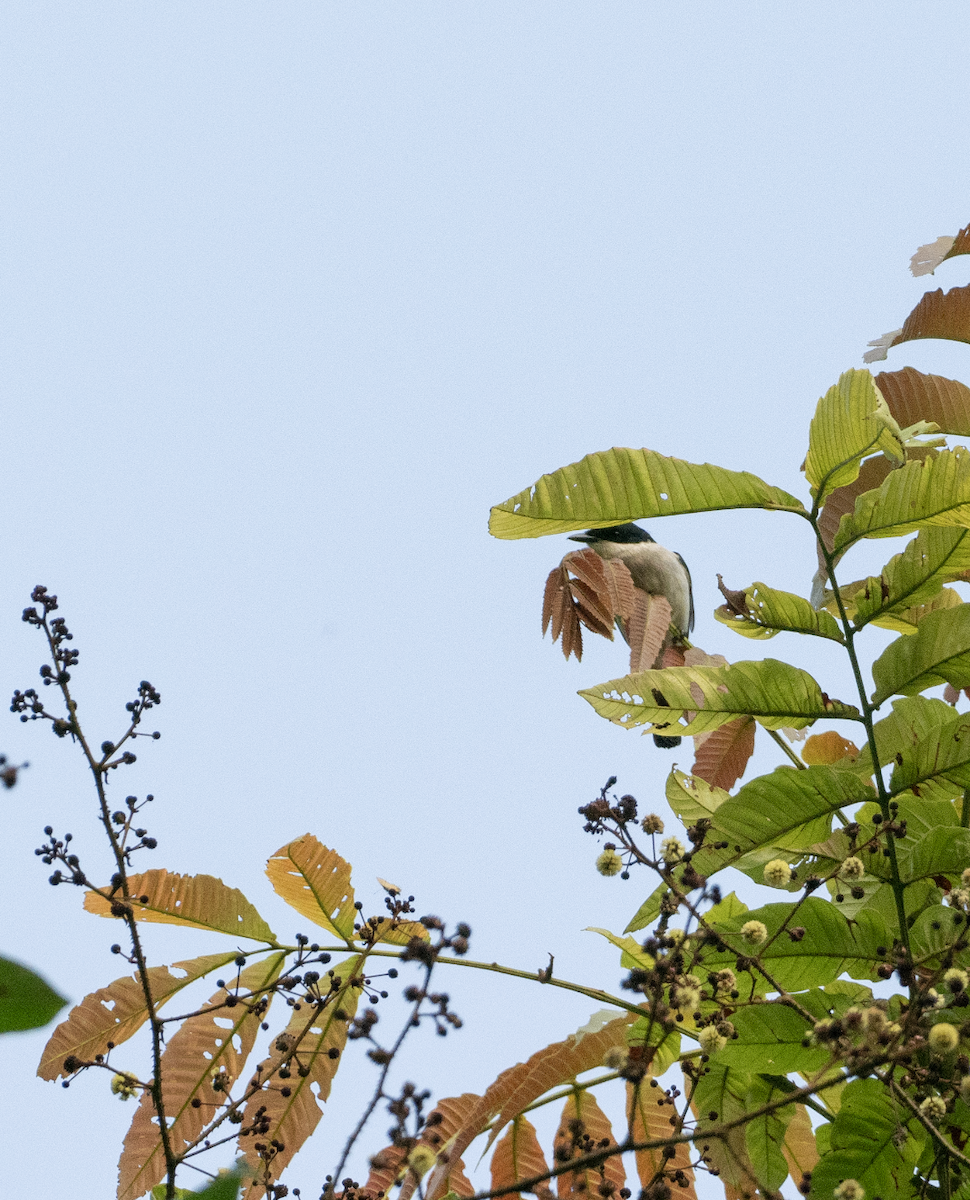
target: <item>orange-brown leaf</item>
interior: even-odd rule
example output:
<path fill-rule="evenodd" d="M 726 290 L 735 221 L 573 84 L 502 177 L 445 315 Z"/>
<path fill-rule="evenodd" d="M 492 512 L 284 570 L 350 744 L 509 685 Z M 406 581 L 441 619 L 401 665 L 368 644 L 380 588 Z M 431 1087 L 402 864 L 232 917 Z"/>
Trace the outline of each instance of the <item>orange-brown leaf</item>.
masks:
<path fill-rule="evenodd" d="M 361 989 L 351 985 L 361 967 L 361 959 L 354 957 L 334 968 L 343 983 L 340 993 L 322 1010 L 316 1013 L 306 1004 L 294 1014 L 279 1041 L 285 1041 L 289 1048 L 281 1050 L 275 1042 L 271 1055 L 261 1063 L 257 1072 L 260 1079 L 273 1081 L 252 1096 L 244 1109 L 244 1125 L 251 1125 L 257 1109 L 263 1109 L 268 1128 L 263 1139 L 267 1143 L 277 1139 L 284 1147 L 272 1161 L 270 1176 L 275 1181 L 313 1132 L 323 1115 L 320 1106 L 327 1099 L 346 1044 L 348 1027 L 357 1009 Z M 247 1162 L 257 1174 L 243 1193 L 247 1200 L 263 1195 L 263 1185 L 268 1181 L 258 1156 L 250 1141 L 246 1153 Z M 292 1061 L 292 1073 L 285 1081 L 288 1096 L 283 1096 L 277 1073 L 284 1060 Z M 306 1068 L 306 1075 L 297 1068 Z"/>
<path fill-rule="evenodd" d="M 524 1115 L 513 1119 L 507 1132 L 497 1145 L 491 1161 L 491 1190 L 513 1186 L 516 1182 L 534 1177 L 548 1171 L 549 1167 L 540 1146 L 535 1128 Z M 533 1193 L 544 1200 L 552 1194 L 548 1183 L 535 1185 Z"/>
<path fill-rule="evenodd" d="M 342 857 L 308 833 L 282 847 L 267 862 L 266 872 L 275 891 L 292 907 L 310 920 L 346 940 L 354 938 L 354 892 L 350 881 L 352 868 Z"/>
<path fill-rule="evenodd" d="M 898 371 L 880 373 L 875 378 L 875 383 L 884 397 L 893 416 L 901 427 L 906 428 L 922 420 L 936 423 L 942 433 L 964 436 L 970 434 L 970 388 L 960 382 L 932 374 L 924 374 L 909 366 Z"/>
<path fill-rule="evenodd" d="M 743 774 L 754 749 L 756 723 L 752 717 L 741 716 L 708 733 L 695 736 L 695 760 L 690 774 L 703 779 L 712 785 L 729 791 Z"/>
<path fill-rule="evenodd" d="M 441 1099 L 429 1115 L 425 1127 L 418 1142 L 432 1149 L 439 1157 L 439 1171 L 436 1167 L 435 1185 L 434 1192 L 429 1185 L 425 1194 L 431 1200 L 453 1190 L 460 1198 L 474 1195 L 475 1189 L 464 1173 L 464 1165 L 460 1157 L 452 1152 L 451 1143 L 462 1124 L 482 1098 L 476 1093 L 465 1093 L 460 1096 Z M 416 1189 L 418 1180 L 413 1171 L 403 1183 L 398 1200 L 409 1200 Z"/>
<path fill-rule="evenodd" d="M 405 1163 L 408 1151 L 406 1147 L 390 1145 L 381 1150 L 378 1154 L 373 1155 L 370 1161 L 370 1169 L 366 1182 L 362 1191 L 374 1198 L 380 1193 L 388 1195 L 394 1183 L 406 1168 Z"/>
<path fill-rule="evenodd" d="M 137 975 L 123 977 L 85 997 L 57 1027 L 44 1049 L 37 1073 L 42 1079 L 53 1080 L 63 1073 L 64 1059 L 71 1055 L 83 1060 L 92 1060 L 95 1055 L 108 1053 L 108 1041 L 118 1045 L 131 1037 L 148 1020 L 148 1009 L 140 980 Z M 234 950 L 227 953 L 205 956 L 173 964 L 173 970 L 186 972 L 184 977 L 174 976 L 167 966 L 149 968 L 147 977 L 156 1009 L 197 979 L 231 962 L 239 952 Z"/>
<path fill-rule="evenodd" d="M 472 1140 L 488 1126 L 492 1126 L 486 1149 L 496 1140 L 508 1122 L 546 1092 L 601 1064 L 606 1051 L 615 1046 L 626 1046 L 626 1029 L 635 1019 L 635 1013 L 624 1013 L 594 1032 L 578 1033 L 563 1041 L 554 1043 L 535 1053 L 524 1063 L 520 1063 L 501 1073 L 469 1113 L 456 1133 L 452 1153 L 462 1155 Z M 434 1195 L 441 1169 L 436 1167 L 428 1183 L 428 1195 Z"/>
<path fill-rule="evenodd" d="M 796 1105 L 791 1120 L 788 1125 L 781 1148 L 793 1180 L 797 1185 L 802 1175 L 813 1170 L 819 1159 L 815 1136 L 807 1110 L 804 1105 Z"/>
<path fill-rule="evenodd" d="M 565 658 L 574 653 L 579 661 L 582 656 L 582 626 L 612 641 L 615 621 L 628 619 L 633 614 L 636 592 L 629 571 L 620 560 L 605 561 L 595 551 L 588 549 L 568 553 L 547 578 L 544 593 L 542 625 L 543 637 L 550 626 L 553 642 L 560 639 Z"/>
<path fill-rule="evenodd" d="M 609 1121 L 590 1091 L 584 1090 L 572 1094 L 567 1098 L 554 1141 L 554 1155 L 557 1165 L 563 1165 L 570 1160 L 598 1149 L 617 1145 Z M 556 1180 L 559 1197 L 578 1195 L 588 1196 L 596 1193 L 602 1181 L 613 1185 L 613 1195 L 626 1186 L 626 1175 L 621 1154 L 615 1154 L 604 1160 L 599 1169 L 590 1169 L 561 1174 Z"/>
<path fill-rule="evenodd" d="M 637 1089 L 627 1083 L 627 1115 L 632 1141 L 645 1142 L 669 1137 L 671 1133 L 669 1118 L 674 1110 L 668 1105 L 661 1106 L 658 1101 L 663 1098 L 663 1089 L 650 1087 L 648 1076 Z M 688 1189 L 678 1189 L 677 1195 L 696 1200 L 694 1176 L 690 1166 L 690 1146 L 680 1142 L 675 1148 L 675 1156 L 669 1160 L 662 1158 L 661 1148 L 636 1151 L 635 1156 L 637 1172 L 642 1186 L 647 1187 L 664 1169 L 683 1170 L 689 1181 Z"/>
<path fill-rule="evenodd" d="M 665 596 L 651 595 L 637 589 L 635 595 L 634 609 L 624 631 L 630 646 L 630 672 L 650 670 L 657 664 L 670 629 L 671 607 Z"/>
<path fill-rule="evenodd" d="M 856 762 L 859 757 L 859 748 L 832 729 L 821 734 L 809 736 L 802 749 L 802 758 L 805 763 L 812 766 L 821 765 L 830 765 L 845 760 Z"/>
<path fill-rule="evenodd" d="M 266 1011 L 254 1013 L 246 1004 L 225 1008 L 226 990 L 221 989 L 208 1000 L 207 1010 L 185 1021 L 169 1039 L 160 1064 L 166 1119 L 171 1123 L 170 1140 L 175 1152 L 181 1154 L 194 1143 L 227 1098 L 251 1051 Z M 135 1200 L 164 1178 L 166 1169 L 163 1150 L 151 1094 L 145 1091 L 126 1136 L 119 1165 L 118 1200 Z M 249 965 L 240 973 L 236 994 L 261 999 L 267 986 L 276 979 L 287 958 L 282 952 Z M 211 1086 L 217 1074 L 220 1082 L 219 1092 Z M 192 1107 L 191 1100 L 198 1096 L 202 1106 Z"/>
<path fill-rule="evenodd" d="M 153 869 L 142 874 L 128 877 L 132 910 L 136 920 L 183 925 L 269 942 L 275 941 L 275 935 L 253 906 L 238 889 L 229 887 L 216 877 L 207 875 L 185 876 L 162 869 Z M 96 892 L 88 891 L 84 899 L 84 910 L 105 917 L 113 917 L 112 904 L 124 898 L 119 895 L 108 901 Z"/>

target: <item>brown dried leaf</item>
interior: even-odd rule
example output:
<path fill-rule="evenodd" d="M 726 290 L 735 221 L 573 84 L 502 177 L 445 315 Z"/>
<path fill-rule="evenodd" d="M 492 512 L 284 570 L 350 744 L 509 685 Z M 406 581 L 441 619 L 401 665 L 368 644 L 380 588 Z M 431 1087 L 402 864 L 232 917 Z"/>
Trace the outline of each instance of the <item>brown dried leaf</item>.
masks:
<path fill-rule="evenodd" d="M 182 925 L 270 942 L 275 941 L 275 935 L 253 906 L 238 889 L 229 887 L 218 878 L 207 875 L 185 876 L 162 869 L 152 869 L 140 875 L 129 876 L 128 881 L 133 913 L 137 920 Z M 111 901 L 89 890 L 84 897 L 84 910 L 103 917 L 112 917 L 111 904 L 124 899 L 119 893 Z"/>
<path fill-rule="evenodd" d="M 781 1148 L 792 1178 L 797 1185 L 802 1175 L 813 1171 L 819 1159 L 815 1136 L 806 1107 L 800 1104 L 795 1106 L 793 1115 L 787 1127 Z"/>
<path fill-rule="evenodd" d="M 524 1115 L 513 1119 L 506 1134 L 498 1143 L 491 1161 L 491 1190 L 513 1186 L 518 1181 L 528 1179 L 547 1172 L 549 1168 L 540 1146 L 535 1128 Z M 548 1183 L 535 1185 L 533 1194 L 544 1200 L 552 1195 Z"/>
<path fill-rule="evenodd" d="M 141 983 L 136 975 L 123 977 L 85 997 L 57 1027 L 44 1049 L 37 1073 L 43 1079 L 52 1080 L 63 1074 L 64 1059 L 71 1055 L 83 1060 L 93 1059 L 96 1054 L 107 1054 L 109 1041 L 117 1045 L 129 1039 L 148 1019 L 148 1011 Z M 172 968 L 162 966 L 148 969 L 149 984 L 156 1009 L 197 979 L 233 961 L 238 952 L 233 950 L 226 953 L 205 956 L 173 964 Z M 173 975 L 172 970 L 185 972 L 184 977 Z"/>
<path fill-rule="evenodd" d="M 945 260 L 959 255 L 970 253 L 970 224 L 955 236 L 949 235 L 941 236 L 931 243 L 920 246 L 910 259 L 910 272 L 916 277 L 934 273 L 936 268 Z"/>
<path fill-rule="evenodd" d="M 266 872 L 274 889 L 290 906 L 316 924 L 328 929 L 342 939 L 351 940 L 354 935 L 354 892 L 350 882 L 351 867 L 344 859 L 308 833 L 282 847 L 267 862 Z"/>
<path fill-rule="evenodd" d="M 543 610 L 543 637 L 550 624 L 553 642 L 561 638 L 562 651 L 567 660 L 573 653 L 581 662 L 582 654 L 582 637 L 579 616 L 573 601 L 568 572 L 564 559 L 548 576 L 545 587 Z"/>
<path fill-rule="evenodd" d="M 669 1137 L 671 1133 L 669 1117 L 673 1110 L 658 1103 L 663 1095 L 662 1089 L 650 1087 L 648 1076 L 637 1089 L 627 1083 L 627 1114 L 632 1140 L 639 1142 L 649 1141 Z M 684 1142 L 676 1145 L 674 1158 L 667 1160 L 662 1158 L 661 1148 L 637 1151 L 635 1157 L 637 1172 L 642 1186 L 646 1187 L 664 1169 L 683 1170 L 689 1181 L 688 1189 L 678 1189 L 678 1195 L 695 1200 L 694 1176 L 690 1166 L 690 1146 Z"/>
<path fill-rule="evenodd" d="M 630 672 L 637 672 L 651 669 L 660 662 L 661 653 L 670 630 L 671 608 L 665 596 L 650 595 L 637 588 L 633 612 L 623 631 L 630 646 Z"/>
<path fill-rule="evenodd" d="M 626 620 L 632 615 L 637 591 L 628 568 L 621 559 L 612 559 L 604 561 L 607 583 L 614 615 L 622 620 Z"/>
<path fill-rule="evenodd" d="M 859 755 L 859 748 L 833 729 L 819 734 L 808 737 L 802 749 L 802 760 L 810 766 L 829 765 L 846 760 L 851 763 L 858 761 Z"/>
<path fill-rule="evenodd" d="M 160 1063 L 166 1119 L 172 1123 L 170 1137 L 173 1150 L 179 1155 L 191 1146 L 215 1114 L 215 1108 L 226 1102 L 231 1087 L 243 1071 L 265 1013 L 255 1013 L 244 1003 L 231 1009 L 225 1008 L 225 990 L 221 989 L 206 1002 L 209 1010 L 185 1021 L 168 1042 Z M 126 1137 L 119 1163 L 118 1200 L 135 1200 L 164 1178 L 166 1167 L 151 1092 L 144 1092 Z M 278 976 L 287 958 L 282 952 L 252 964 L 240 973 L 237 991 L 242 995 L 254 994 L 257 1000 Z M 220 1091 L 213 1090 L 212 1081 L 218 1071 Z M 198 1095 L 203 1106 L 194 1109 L 190 1101 Z"/>
<path fill-rule="evenodd" d="M 272 1079 L 272 1085 L 259 1091 L 245 1104 L 244 1125 L 251 1125 L 258 1109 L 262 1109 L 269 1126 L 260 1144 L 277 1140 L 285 1146 L 272 1161 L 268 1175 L 275 1181 L 312 1133 L 323 1115 L 320 1107 L 327 1099 L 346 1044 L 348 1028 L 358 1006 L 361 988 L 350 985 L 360 970 L 362 958 L 354 957 L 333 968 L 343 983 L 339 993 L 322 1011 L 315 1013 L 306 1004 L 294 1014 L 279 1041 L 287 1043 L 291 1049 L 281 1050 L 274 1044 L 272 1054 L 259 1065 L 257 1073 L 263 1080 Z M 256 1174 L 243 1193 L 246 1200 L 253 1200 L 262 1195 L 269 1180 L 251 1141 L 246 1149 L 246 1159 Z M 292 1075 L 284 1082 L 289 1095 L 283 1097 L 276 1072 L 286 1058 L 293 1062 Z M 306 1069 L 305 1076 L 297 1070 L 298 1066 Z"/>
<path fill-rule="evenodd" d="M 954 288 L 945 293 L 940 289 L 925 294 L 906 319 L 903 327 L 868 343 L 874 348 L 863 356 L 866 363 L 884 360 L 890 347 L 909 341 L 930 338 L 970 342 L 970 285 Z"/>
<path fill-rule="evenodd" d="M 754 749 L 756 723 L 751 717 L 741 716 L 708 733 L 695 736 L 695 760 L 690 773 L 717 787 L 730 790 L 743 774 Z"/>
<path fill-rule="evenodd" d="M 617 1146 L 609 1120 L 602 1111 L 591 1092 L 585 1090 L 573 1094 L 567 1098 L 554 1141 L 554 1159 L 560 1167 L 571 1159 L 598 1149 L 604 1142 L 611 1146 Z M 601 1169 L 590 1169 L 559 1175 L 556 1180 L 558 1196 L 594 1195 L 603 1181 L 612 1185 L 615 1194 L 626 1185 L 626 1175 L 621 1154 L 616 1154 L 604 1160 Z"/>
<path fill-rule="evenodd" d="M 942 433 L 963 436 L 970 434 L 970 388 L 960 382 L 936 375 L 923 373 L 909 367 L 893 372 L 882 372 L 875 377 L 875 383 L 884 397 L 892 415 L 903 429 L 923 421 L 936 423 Z"/>
<path fill-rule="evenodd" d="M 560 639 L 565 658 L 574 653 L 579 661 L 582 656 L 582 626 L 612 641 L 615 620 L 628 618 L 633 612 L 636 592 L 628 568 L 619 560 L 605 561 L 592 549 L 568 553 L 547 578 L 544 593 L 542 624 L 543 637 L 550 626 L 553 642 Z"/>
<path fill-rule="evenodd" d="M 609 579 L 610 575 L 605 561 L 594 551 L 588 548 L 581 551 L 569 553 L 563 560 L 569 573 L 576 577 L 571 583 L 574 599 L 585 606 L 599 622 L 607 627 L 611 639 L 614 614 Z"/>
<path fill-rule="evenodd" d="M 578 1075 L 600 1065 L 607 1050 L 615 1046 L 626 1046 L 626 1029 L 637 1017 L 632 1013 L 625 1013 L 595 1031 L 578 1033 L 563 1041 L 554 1043 L 535 1053 L 524 1063 L 519 1063 L 500 1074 L 465 1119 L 456 1133 L 452 1149 L 454 1154 L 462 1155 L 472 1140 L 488 1126 L 492 1126 L 485 1149 L 491 1146 L 511 1119 L 520 1114 L 533 1101 L 551 1089 L 572 1080 Z M 435 1196 L 441 1167 L 434 1169 L 427 1186 L 428 1196 Z"/>

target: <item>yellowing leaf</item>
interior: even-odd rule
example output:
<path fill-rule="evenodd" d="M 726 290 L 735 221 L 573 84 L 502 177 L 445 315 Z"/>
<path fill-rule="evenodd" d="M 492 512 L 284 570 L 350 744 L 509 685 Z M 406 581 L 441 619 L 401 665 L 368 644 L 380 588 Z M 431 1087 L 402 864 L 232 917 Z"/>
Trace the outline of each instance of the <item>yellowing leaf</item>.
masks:
<path fill-rule="evenodd" d="M 542 477 L 536 484 L 492 509 L 488 528 L 494 537 L 508 539 L 543 536 L 587 528 L 606 527 L 648 517 L 741 508 L 782 509 L 805 512 L 798 499 L 749 473 L 728 470 L 709 464 L 694 464 L 644 449 L 615 448 L 585 456 L 582 460 Z"/>
<path fill-rule="evenodd" d="M 163 1103 L 170 1128 L 170 1142 L 175 1152 L 181 1154 L 196 1141 L 243 1070 L 265 1014 L 242 1004 L 229 1008 L 225 1007 L 226 992 L 223 988 L 208 999 L 207 1010 L 185 1021 L 168 1040 L 162 1058 Z M 144 1092 L 127 1135 L 119 1164 L 118 1200 L 133 1200 L 164 1178 L 166 1169 L 160 1133 L 151 1092 Z M 281 952 L 251 964 L 240 973 L 236 990 L 244 997 L 251 993 L 261 999 L 265 989 L 277 978 L 287 958 Z M 196 1097 L 202 1102 L 198 1108 L 191 1105 Z M 213 1089 L 213 1080 L 219 1080 L 219 1091 Z"/>
<path fill-rule="evenodd" d="M 858 476 L 861 459 L 881 450 L 892 461 L 899 463 L 904 459 L 901 433 L 870 373 L 864 370 L 848 370 L 819 401 L 810 427 L 809 448 L 804 467 L 805 474 L 819 503 L 835 488 L 851 484 Z"/>
<path fill-rule="evenodd" d="M 970 453 L 963 446 L 952 450 L 941 451 L 923 459 L 912 459 L 899 469 L 891 472 L 878 489 L 866 492 L 857 498 L 854 511 L 841 519 L 833 548 L 840 556 L 859 539 L 898 536 L 931 526 L 970 526 Z"/>
<path fill-rule="evenodd" d="M 807 672 L 777 660 L 767 659 L 753 662 L 740 662 L 724 667 L 684 667 L 642 672 L 579 691 L 598 714 L 628 729 L 644 725 L 666 734 L 701 733 L 717 728 L 740 715 L 751 716 L 767 728 L 802 727 L 821 717 L 860 718 L 855 707 L 828 698 Z"/>
<path fill-rule="evenodd" d="M 804 598 L 795 594 L 771 588 L 757 581 L 743 592 L 731 592 L 732 601 L 716 609 L 714 613 L 716 619 L 741 635 L 758 639 L 770 638 L 783 631 L 818 636 L 841 642 L 843 638 L 842 632 L 832 615 L 824 610 L 817 610 Z"/>
<path fill-rule="evenodd" d="M 56 1029 L 45 1047 L 37 1073 L 41 1078 L 51 1080 L 68 1073 L 63 1070 L 64 1060 L 70 1055 L 86 1061 L 108 1052 L 108 1041 L 118 1045 L 130 1038 L 148 1018 L 148 1008 L 141 982 L 136 975 L 123 977 L 85 997 Z M 238 952 L 234 950 L 226 953 L 206 956 L 148 970 L 149 984 L 156 1009 L 197 979 L 233 961 Z M 173 970 L 183 974 L 174 976 Z"/>
<path fill-rule="evenodd" d="M 781 1148 L 792 1178 L 798 1184 L 805 1174 L 813 1171 L 819 1159 L 814 1133 L 807 1110 L 804 1105 L 797 1105 L 787 1128 Z"/>
<path fill-rule="evenodd" d="M 347 862 L 308 833 L 282 847 L 268 860 L 266 871 L 274 889 L 290 906 L 316 924 L 328 929 L 344 940 L 351 940 L 354 935 L 354 892 L 350 882 L 351 868 Z"/>
<path fill-rule="evenodd" d="M 185 876 L 154 868 L 142 874 L 128 877 L 132 911 L 137 920 L 190 926 L 268 942 L 275 942 L 275 935 L 253 906 L 238 889 L 228 887 L 220 879 L 207 875 Z M 84 897 L 84 910 L 105 917 L 112 917 L 112 904 L 125 901 L 119 893 L 110 901 L 89 890 Z"/>
<path fill-rule="evenodd" d="M 911 258 L 910 267 L 911 273 L 916 277 L 934 273 L 936 268 L 946 259 L 960 255 L 970 253 L 970 225 L 954 236 L 950 235 L 938 237 L 934 242 L 920 246 Z"/>

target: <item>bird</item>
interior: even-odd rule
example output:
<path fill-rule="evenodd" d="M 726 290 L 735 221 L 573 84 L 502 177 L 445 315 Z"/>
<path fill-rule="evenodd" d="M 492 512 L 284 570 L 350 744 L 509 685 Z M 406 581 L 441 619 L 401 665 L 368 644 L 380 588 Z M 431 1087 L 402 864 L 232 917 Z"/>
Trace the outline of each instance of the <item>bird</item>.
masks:
<path fill-rule="evenodd" d="M 678 635 L 685 636 L 692 631 L 694 624 L 694 608 L 690 573 L 681 555 L 667 549 L 655 541 L 649 533 L 633 522 L 613 526 L 588 530 L 583 534 L 571 535 L 569 539 L 587 545 L 605 560 L 620 558 L 629 570 L 634 586 L 650 595 L 663 595 L 671 607 L 671 622 Z M 673 748 L 681 744 L 681 738 L 654 734 L 654 743 L 661 748 Z M 617 622 L 621 633 L 629 644 L 623 625 Z"/>

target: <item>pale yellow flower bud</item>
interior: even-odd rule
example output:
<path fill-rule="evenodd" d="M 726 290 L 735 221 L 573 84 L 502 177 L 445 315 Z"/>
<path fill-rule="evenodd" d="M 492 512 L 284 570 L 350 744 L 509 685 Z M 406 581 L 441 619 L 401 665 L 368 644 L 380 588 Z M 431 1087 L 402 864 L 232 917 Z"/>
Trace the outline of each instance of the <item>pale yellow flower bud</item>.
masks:
<path fill-rule="evenodd" d="M 768 936 L 768 931 L 766 926 L 760 921 L 753 920 L 744 924 L 740 931 L 742 938 L 746 941 L 755 945 L 759 945 L 765 942 Z"/>
<path fill-rule="evenodd" d="M 603 850 L 596 860 L 596 869 L 602 876 L 611 877 L 622 872 L 623 862 L 621 855 L 613 848 L 608 848 Z"/>
<path fill-rule="evenodd" d="M 764 868 L 763 878 L 766 885 L 778 888 L 785 887 L 791 880 L 792 873 L 789 864 L 780 859 L 775 859 L 767 863 Z"/>
<path fill-rule="evenodd" d="M 959 1045 L 959 1033 L 956 1027 L 947 1023 L 940 1023 L 932 1026 L 929 1032 L 928 1041 L 931 1050 L 937 1055 L 942 1055 L 952 1052 Z"/>

